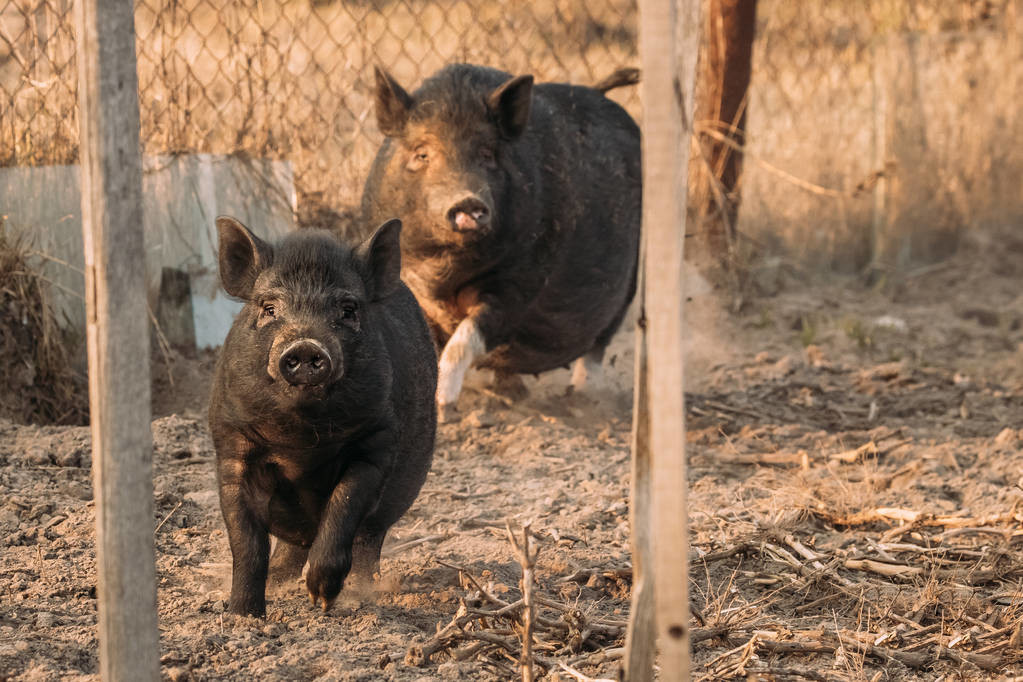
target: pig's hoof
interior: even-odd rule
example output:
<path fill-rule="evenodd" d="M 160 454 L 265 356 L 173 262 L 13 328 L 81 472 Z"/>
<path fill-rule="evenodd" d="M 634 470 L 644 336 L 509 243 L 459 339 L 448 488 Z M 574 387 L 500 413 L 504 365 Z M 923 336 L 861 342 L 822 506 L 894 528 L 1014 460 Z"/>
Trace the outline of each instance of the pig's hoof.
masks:
<path fill-rule="evenodd" d="M 448 424 L 460 421 L 461 416 L 457 408 L 454 404 L 449 404 L 439 403 L 437 407 L 438 409 L 438 422 L 442 424 Z"/>
<path fill-rule="evenodd" d="M 310 565 L 306 580 L 306 586 L 311 602 L 315 606 L 321 606 L 324 612 L 328 611 L 341 591 L 351 566 L 351 559 L 350 554 L 345 553 L 340 556 L 330 557 L 323 561 L 310 561 Z"/>

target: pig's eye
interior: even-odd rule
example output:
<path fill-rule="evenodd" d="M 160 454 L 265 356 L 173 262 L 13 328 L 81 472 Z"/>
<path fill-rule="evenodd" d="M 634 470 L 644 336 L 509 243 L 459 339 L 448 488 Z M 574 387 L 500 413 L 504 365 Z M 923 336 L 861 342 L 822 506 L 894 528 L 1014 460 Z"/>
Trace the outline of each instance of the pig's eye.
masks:
<path fill-rule="evenodd" d="M 479 151 L 479 155 L 481 162 L 488 166 L 494 166 L 496 163 L 496 156 L 494 150 L 489 147 L 482 147 Z"/>
<path fill-rule="evenodd" d="M 276 315 L 276 307 L 273 303 L 268 303 L 263 305 L 262 312 L 262 316 L 265 318 L 274 318 Z"/>
<path fill-rule="evenodd" d="M 359 323 L 358 308 L 356 302 L 346 302 L 340 305 L 338 312 L 338 318 L 334 324 L 335 328 L 344 325 L 351 327 L 358 331 L 360 326 Z"/>
<path fill-rule="evenodd" d="M 406 167 L 411 171 L 416 171 L 420 170 L 428 165 L 430 158 L 429 151 L 426 146 L 421 146 L 414 151 Z"/>

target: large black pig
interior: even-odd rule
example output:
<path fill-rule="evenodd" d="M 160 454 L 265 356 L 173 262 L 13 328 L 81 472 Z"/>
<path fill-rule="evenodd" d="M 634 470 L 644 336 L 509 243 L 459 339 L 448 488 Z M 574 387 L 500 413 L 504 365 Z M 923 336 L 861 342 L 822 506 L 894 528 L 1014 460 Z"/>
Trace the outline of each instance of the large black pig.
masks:
<path fill-rule="evenodd" d="M 640 227 L 641 182 L 640 133 L 633 119 L 618 105 L 604 96 L 604 91 L 636 80 L 636 72 L 622 71 L 593 88 L 551 83 L 534 85 L 532 75 L 517 76 L 481 66 L 458 64 L 442 68 L 410 95 L 386 71 L 376 70 L 376 117 L 385 138 L 370 171 L 362 199 L 363 215 L 372 224 L 392 216 L 402 219 L 403 277 L 424 309 L 441 352 L 437 400 L 444 420 L 452 416 L 466 370 L 473 365 L 495 369 L 499 376 L 547 371 L 578 359 L 572 384 L 582 384 L 587 370 L 598 365 L 634 294 Z"/>
<path fill-rule="evenodd" d="M 294 232 L 272 247 L 233 218 L 218 217 L 220 279 L 227 293 L 245 302 L 227 337 L 217 363 L 208 417 L 216 451 L 220 500 L 233 559 L 230 612 L 263 616 L 267 576 L 283 583 L 298 577 L 308 559 L 306 583 L 311 600 L 328 609 L 350 573 L 367 578 L 376 570 L 385 534 L 413 503 L 430 468 L 436 428 L 436 357 L 429 330 L 413 295 L 400 280 L 400 222 L 394 219 L 382 225 L 366 242 L 353 249 L 323 230 Z M 271 558 L 269 535 L 278 540 Z"/>

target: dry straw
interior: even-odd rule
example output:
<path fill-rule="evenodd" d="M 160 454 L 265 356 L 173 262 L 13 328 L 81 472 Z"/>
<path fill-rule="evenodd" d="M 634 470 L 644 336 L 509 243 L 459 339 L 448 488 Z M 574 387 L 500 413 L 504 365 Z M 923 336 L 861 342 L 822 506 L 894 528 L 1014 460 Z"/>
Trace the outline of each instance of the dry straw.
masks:
<path fill-rule="evenodd" d="M 59 323 L 49 297 L 50 282 L 41 274 L 39 265 L 24 236 L 11 233 L 0 216 L 0 353 L 5 360 L 0 365 L 0 385 L 6 388 L 0 398 L 0 416 L 24 423 L 83 424 L 88 420 L 87 388 L 84 374 L 75 368 L 76 349 L 81 348 L 81 340 L 65 329 L 68 325 Z"/>

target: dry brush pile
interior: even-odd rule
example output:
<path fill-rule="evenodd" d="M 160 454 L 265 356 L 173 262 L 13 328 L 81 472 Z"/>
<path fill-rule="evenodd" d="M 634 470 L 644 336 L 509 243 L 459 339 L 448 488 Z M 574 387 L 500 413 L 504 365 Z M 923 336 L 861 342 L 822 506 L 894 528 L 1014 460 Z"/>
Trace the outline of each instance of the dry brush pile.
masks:
<path fill-rule="evenodd" d="M 696 679 L 834 680 L 935 679 L 951 674 L 963 679 L 991 679 L 1023 672 L 1023 490 L 1020 486 L 1023 398 L 994 366 L 967 376 L 960 356 L 943 357 L 941 348 L 920 349 L 927 363 L 904 360 L 863 365 L 829 357 L 812 344 L 801 354 L 778 356 L 766 351 L 741 366 L 718 367 L 712 389 L 689 396 L 693 553 L 690 557 Z M 949 321 L 929 318 L 934 333 Z"/>
<path fill-rule="evenodd" d="M 50 284 L 40 272 L 38 258 L 25 238 L 6 229 L 0 215 L 0 355 L 5 359 L 0 365 L 0 416 L 22 423 L 82 424 L 87 419 L 88 403 L 86 380 L 76 363 L 76 351 L 81 348 L 81 342 L 56 315 L 48 295 Z"/>

